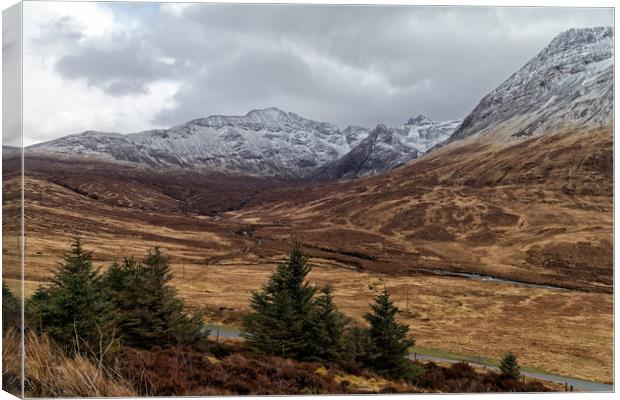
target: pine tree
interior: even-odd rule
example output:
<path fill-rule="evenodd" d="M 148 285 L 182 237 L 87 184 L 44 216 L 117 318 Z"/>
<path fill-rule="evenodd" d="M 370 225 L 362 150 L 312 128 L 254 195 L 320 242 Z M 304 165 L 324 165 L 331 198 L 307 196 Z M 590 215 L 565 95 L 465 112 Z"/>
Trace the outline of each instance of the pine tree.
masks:
<path fill-rule="evenodd" d="M 513 379 L 517 380 L 520 376 L 520 367 L 518 363 L 517 356 L 510 352 L 502 359 L 499 369 L 503 376 Z"/>
<path fill-rule="evenodd" d="M 29 324 L 34 328 L 46 333 L 61 345 L 76 352 L 92 355 L 97 353 L 100 349 L 101 344 L 107 345 L 114 341 L 114 329 L 109 298 L 101 283 L 100 278 L 92 265 L 91 254 L 83 250 L 80 238 L 76 237 L 70 251 L 65 254 L 63 260 L 51 281 L 51 285 L 39 287 L 27 304 Z"/>
<path fill-rule="evenodd" d="M 316 330 L 314 320 L 316 309 L 313 299 L 317 289 L 309 285 L 305 279 L 310 270 L 307 260 L 300 247 L 296 245 L 290 254 L 288 261 L 278 265 L 276 270 L 265 287 L 259 292 L 253 292 L 251 300 L 252 314 L 246 316 L 242 333 L 247 345 L 255 351 L 303 360 L 317 358 L 316 349 L 313 343 L 313 335 Z"/>
<path fill-rule="evenodd" d="M 315 330 L 312 336 L 313 355 L 317 360 L 326 361 L 334 361 L 342 359 L 344 350 L 344 341 L 343 334 L 345 323 L 344 317 L 338 310 L 333 301 L 332 290 L 330 286 L 324 286 L 321 291 L 320 296 L 316 299 L 313 325 Z"/>
<path fill-rule="evenodd" d="M 364 318 L 370 323 L 369 334 L 371 345 L 371 352 L 369 361 L 371 368 L 384 375 L 392 377 L 402 377 L 408 374 L 409 364 L 406 358 L 408 354 L 408 348 L 415 343 L 407 339 L 408 326 L 396 321 L 396 315 L 399 311 L 390 299 L 387 289 L 384 289 L 375 299 L 375 303 L 371 305 L 372 312 L 365 315 Z"/>
<path fill-rule="evenodd" d="M 10 291 L 3 279 L 2 284 L 2 327 L 4 332 L 10 328 L 21 329 L 21 309 L 19 299 Z"/>
<path fill-rule="evenodd" d="M 139 348 L 165 347 L 180 343 L 191 344 L 208 335 L 199 316 L 190 316 L 186 311 L 183 302 L 178 298 L 176 289 L 169 283 L 172 278 L 168 257 L 162 254 L 159 248 L 155 247 L 149 250 L 145 259 L 139 262 L 131 258 L 126 258 L 122 264 L 115 264 L 110 267 L 105 276 L 104 281 L 108 289 L 112 294 L 115 310 L 115 320 L 119 329 L 119 334 L 124 344 Z"/>
<path fill-rule="evenodd" d="M 343 359 L 351 361 L 361 366 L 370 367 L 372 364 L 370 360 L 372 353 L 371 351 L 372 347 L 368 329 L 356 326 L 353 326 L 346 330 L 344 337 L 344 354 Z"/>

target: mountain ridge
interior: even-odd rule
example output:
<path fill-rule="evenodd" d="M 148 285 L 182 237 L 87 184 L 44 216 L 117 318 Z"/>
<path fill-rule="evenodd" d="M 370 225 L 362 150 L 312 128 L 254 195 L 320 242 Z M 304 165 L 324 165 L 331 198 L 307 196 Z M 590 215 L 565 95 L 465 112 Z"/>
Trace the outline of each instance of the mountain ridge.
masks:
<path fill-rule="evenodd" d="M 190 168 L 255 175 L 321 179 L 351 179 L 385 172 L 410 161 L 446 143 L 480 135 L 495 134 L 497 142 L 521 140 L 547 132 L 582 128 L 593 129 L 611 123 L 613 107 L 613 27 L 597 27 L 570 30 L 560 33 L 538 54 L 495 89 L 482 98 L 476 107 L 462 120 L 436 122 L 421 114 L 411 118 L 403 125 L 389 128 L 381 124 L 373 129 L 352 125 L 342 129 L 328 122 L 319 122 L 273 107 L 252 110 L 241 116 L 214 115 L 195 119 L 168 129 L 157 129 L 123 135 L 118 133 L 89 131 L 30 146 L 27 150 L 91 156 L 112 160 L 133 162 L 157 168 Z"/>
<path fill-rule="evenodd" d="M 301 178 L 313 176 L 316 170 L 344 156 L 365 140 L 371 130 L 360 126 L 352 125 L 342 130 L 332 123 L 314 121 L 274 107 L 255 109 L 241 116 L 216 115 L 195 119 L 168 129 L 157 129 L 127 134 L 108 132 L 87 131 L 27 147 L 31 151 L 93 156 L 105 159 L 138 163 L 158 168 L 176 167 L 202 169 L 267 176 L 289 176 Z M 392 169 L 395 159 L 400 164 L 418 156 L 422 147 L 425 151 L 429 141 L 435 143 L 439 134 L 442 139 L 448 138 L 444 130 L 456 128 L 455 121 L 435 123 L 425 117 L 417 119 L 422 125 L 414 125 L 415 117 L 402 127 L 390 129 L 398 130 L 401 139 L 411 140 L 407 145 L 395 140 L 397 146 L 390 150 L 392 157 L 383 165 L 375 163 L 373 171 L 377 173 Z M 441 127 L 436 133 L 434 129 L 437 125 Z"/>
<path fill-rule="evenodd" d="M 433 148 L 447 140 L 461 122 L 460 120 L 436 122 L 421 114 L 414 118 L 410 118 L 404 125 L 397 127 L 388 127 L 384 124 L 380 124 L 346 154 L 337 159 L 318 168 L 312 177 L 318 180 L 351 179 L 372 175 L 390 170 L 417 158 Z"/>
<path fill-rule="evenodd" d="M 571 29 L 557 35 L 550 43 L 525 65 L 483 98 L 450 137 L 449 142 L 473 135 L 502 131 L 504 140 L 529 137 L 548 131 L 581 127 L 594 128 L 603 126 L 611 121 L 613 112 L 613 27 L 596 27 L 592 28 Z"/>

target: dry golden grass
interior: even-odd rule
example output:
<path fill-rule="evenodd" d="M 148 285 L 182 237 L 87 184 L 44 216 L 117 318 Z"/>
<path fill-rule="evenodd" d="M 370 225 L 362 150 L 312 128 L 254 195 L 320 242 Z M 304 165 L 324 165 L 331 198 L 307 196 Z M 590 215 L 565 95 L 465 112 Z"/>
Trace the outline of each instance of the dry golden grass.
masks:
<path fill-rule="evenodd" d="M 448 145 L 387 174 L 354 181 L 311 185 L 303 190 L 288 188 L 266 192 L 247 206 L 228 215 L 256 224 L 255 237 L 284 239 L 296 236 L 315 246 L 329 248 L 341 259 L 343 253 L 363 253 L 373 259 L 356 260 L 366 269 L 384 273 L 411 273 L 423 268 L 434 269 L 440 268 L 496 275 L 526 281 L 608 292 L 612 291 L 613 198 L 612 187 L 613 136 L 610 127 L 595 131 L 546 135 L 515 143 L 495 143 L 493 138 L 473 138 Z"/>
<path fill-rule="evenodd" d="M 65 355 L 46 338 L 41 338 L 33 334 L 28 334 L 25 341 L 25 353 L 26 397 L 136 397 L 136 393 L 132 391 L 127 383 L 118 378 L 113 379 L 107 376 L 105 372 L 91 361 L 81 356 L 69 357 Z M 2 343 L 12 345 L 18 335 L 5 335 Z"/>
<path fill-rule="evenodd" d="M 20 338 L 16 330 L 10 329 L 3 332 L 2 353 L 2 389 L 16 396 L 21 396 L 22 387 L 21 376 L 22 373 L 21 368 L 22 363 L 21 360 Z"/>
<path fill-rule="evenodd" d="M 104 267 L 126 255 L 140 256 L 152 245 L 159 244 L 172 258 L 176 284 L 182 296 L 212 317 L 234 322 L 247 309 L 250 292 L 259 288 L 296 238 L 305 243 L 315 265 L 311 280 L 334 285 L 337 304 L 359 322 L 373 295 L 367 285 L 380 280 L 392 291 L 398 305 L 406 311 L 403 316 L 419 345 L 456 352 L 498 358 L 513 349 L 525 364 L 554 373 L 607 382 L 612 380 L 613 317 L 612 248 L 613 229 L 611 183 L 612 137 L 610 128 L 591 133 L 541 136 L 506 148 L 484 142 L 447 146 L 388 174 L 356 181 L 266 190 L 257 194 L 240 210 L 224 213 L 217 219 L 197 214 L 182 202 L 188 193 L 161 190 L 161 181 L 133 180 L 129 167 L 64 165 L 60 162 L 32 166 L 26 177 L 26 296 L 48 278 L 76 232 L 81 234 L 87 249 L 95 252 L 95 264 Z M 560 291 L 454 278 L 419 275 L 423 269 L 439 268 L 481 273 L 532 282 L 552 284 L 594 291 Z M 208 181 L 201 192 L 191 197 L 191 206 L 220 201 L 209 197 Z M 51 181 L 62 174 L 75 188 L 97 194 L 97 200 Z M 7 256 L 5 277 L 16 283 L 20 273 Z M 107 171 L 94 184 L 88 169 Z M 237 230 L 250 226 L 253 237 L 243 237 Z M 15 188 L 15 180 L 5 179 L 7 189 Z M 181 177 L 177 189 L 187 186 Z"/>
<path fill-rule="evenodd" d="M 320 265 L 312 272 L 312 280 L 321 284 L 328 282 L 336 287 L 336 300 L 345 313 L 360 321 L 372 296 L 367 285 L 381 278 L 394 294 L 399 306 L 405 308 L 407 287 L 409 291 L 409 312 L 403 316 L 419 345 L 462 353 L 500 358 L 507 349 L 517 352 L 525 364 L 554 373 L 607 382 L 612 380 L 612 296 L 608 294 L 548 290 L 444 277 L 390 275 L 349 270 L 351 266 L 342 262 L 343 256 L 333 260 L 330 253 L 314 252 L 313 263 Z M 124 218 L 112 219 L 92 208 L 93 212 L 80 217 L 96 229 L 83 234 L 86 249 L 95 251 L 95 264 L 104 268 L 125 255 L 141 256 L 150 245 L 159 244 L 172 256 L 173 268 L 180 294 L 211 317 L 221 314 L 224 321 L 233 323 L 246 310 L 251 290 L 257 290 L 271 273 L 274 261 L 283 258 L 291 244 L 283 233 L 281 241 L 264 239 L 260 248 L 253 239 L 245 239 L 231 233 L 239 225 L 224 219 L 221 226 L 215 227 L 198 218 L 178 216 L 180 220 L 194 220 L 206 230 L 202 247 L 195 245 L 201 234 L 176 228 L 161 227 L 140 218 L 140 213 L 131 219 Z M 62 234 L 62 222 L 70 211 L 60 208 L 44 208 L 34 204 L 29 207 L 33 217 L 27 241 L 26 297 L 42 282 L 46 282 L 62 254 L 71 242 L 71 233 Z M 144 239 L 143 232 L 165 232 L 159 241 Z M 125 233 L 114 235 L 113 227 L 123 227 Z M 246 253 L 235 249 L 257 246 Z M 448 246 L 436 250 L 442 254 L 448 254 Z M 205 260 L 220 257 L 211 266 Z M 318 231 L 317 236 L 326 237 L 325 231 Z M 494 246 L 501 255 L 503 250 L 502 246 Z M 455 255 L 462 254 L 458 248 L 453 250 Z M 192 240 L 182 240 L 184 236 Z"/>
<path fill-rule="evenodd" d="M 361 323 L 375 292 L 369 286 L 376 288 L 388 287 L 396 304 L 404 311 L 399 317 L 410 326 L 411 335 L 420 346 L 499 359 L 511 350 L 518 354 L 523 364 L 552 373 L 611 383 L 613 368 L 613 296 L 608 294 L 553 290 L 446 277 L 402 276 L 396 277 L 323 266 L 320 260 L 311 260 L 316 266 L 310 274 L 310 280 L 318 285 L 329 284 L 333 286 L 335 301 L 344 313 Z M 186 266 L 186 281 L 178 275 L 174 282 L 190 305 L 209 311 L 210 318 L 229 323 L 248 310 L 251 291 L 259 289 L 273 270 L 273 265 L 247 265 L 230 263 L 225 265 L 203 266 Z"/>
<path fill-rule="evenodd" d="M 364 393 L 380 393 L 381 389 L 387 386 L 393 385 L 393 382 L 383 378 L 379 377 L 366 377 L 348 374 L 341 375 L 335 375 L 335 381 L 339 384 L 344 381 L 347 381 L 352 389 Z"/>

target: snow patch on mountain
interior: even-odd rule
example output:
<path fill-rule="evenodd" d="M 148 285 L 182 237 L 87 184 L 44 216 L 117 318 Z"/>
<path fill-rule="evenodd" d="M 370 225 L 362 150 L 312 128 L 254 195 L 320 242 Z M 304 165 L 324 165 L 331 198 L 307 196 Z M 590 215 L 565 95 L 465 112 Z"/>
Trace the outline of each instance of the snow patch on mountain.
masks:
<path fill-rule="evenodd" d="M 350 126 L 341 131 L 334 124 L 309 120 L 293 113 L 274 108 L 253 110 L 242 116 L 228 116 L 216 115 L 198 119 L 167 129 L 159 129 L 124 135 L 117 133 L 89 131 L 29 147 L 29 151 L 91 156 L 105 159 L 138 163 L 160 168 L 173 167 L 214 170 L 265 176 L 307 177 L 311 175 L 319 168 L 341 158 L 364 142 L 372 141 L 375 159 L 370 170 L 364 174 L 382 172 L 418 156 L 438 142 L 445 140 L 458 125 L 458 121 L 436 123 L 425 117 L 420 116 L 397 128 L 389 128 L 389 137 L 369 138 L 369 128 Z"/>
<path fill-rule="evenodd" d="M 432 120 L 428 117 L 423 115 L 418 115 L 417 117 L 409 119 L 407 123 L 401 127 L 391 128 L 396 136 L 401 140 L 403 144 L 416 150 L 420 155 L 426 152 L 432 148 L 448 139 L 453 133 L 457 127 L 461 124 L 462 120 L 442 121 L 437 122 Z"/>
<path fill-rule="evenodd" d="M 562 33 L 552 40 L 549 45 L 523 67 L 494 90 L 485 96 L 454 133 L 450 140 L 464 138 L 475 134 L 500 133 L 507 140 L 530 137 L 539 134 L 573 128 L 588 128 L 611 124 L 613 116 L 613 27 L 597 27 L 595 28 L 571 29 Z"/>
<path fill-rule="evenodd" d="M 152 130 L 124 135 L 116 133 L 86 132 L 31 146 L 29 150 L 94 156 L 123 161 L 142 163 L 155 167 L 175 167 L 207 169 L 262 175 L 300 176 L 347 153 L 356 141 L 355 134 L 362 131 L 350 132 L 348 137 L 333 124 L 308 120 L 296 114 L 273 108 L 254 110 L 243 116 L 223 116 L 219 115 L 198 119 L 167 129 Z"/>
<path fill-rule="evenodd" d="M 349 179 L 371 175 L 388 171 L 398 166 L 406 163 L 420 156 L 433 147 L 441 143 L 449 138 L 462 121 L 460 120 L 436 122 L 423 115 L 418 115 L 417 117 L 409 119 L 406 124 L 398 127 L 390 127 L 380 124 L 373 130 L 349 152 L 338 159 L 318 168 L 314 175 L 315 179 Z"/>

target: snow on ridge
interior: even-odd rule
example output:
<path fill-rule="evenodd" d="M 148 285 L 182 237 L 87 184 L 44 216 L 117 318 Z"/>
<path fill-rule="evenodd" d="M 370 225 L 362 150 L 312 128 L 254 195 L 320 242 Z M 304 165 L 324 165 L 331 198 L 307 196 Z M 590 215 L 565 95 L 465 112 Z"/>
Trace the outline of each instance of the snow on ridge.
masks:
<path fill-rule="evenodd" d="M 205 168 L 219 170 L 264 175 L 301 175 L 348 152 L 351 148 L 344 134 L 333 124 L 308 120 L 294 113 L 290 113 L 274 108 L 253 110 L 242 116 L 214 116 L 198 119 L 167 129 L 158 129 L 124 135 L 89 132 L 65 137 L 33 146 L 30 150 L 99 156 L 106 158 L 142 163 L 155 167 Z"/>
<path fill-rule="evenodd" d="M 613 27 L 597 27 L 595 28 L 571 29 L 556 36 L 548 45 L 526 64 L 495 89 L 485 96 L 454 133 L 450 140 L 460 139 L 475 134 L 483 134 L 491 132 L 502 132 L 507 140 L 516 140 L 567 126 L 580 127 L 591 127 L 610 124 L 613 112 Z"/>
<path fill-rule="evenodd" d="M 217 115 L 196 119 L 169 129 L 152 130 L 126 135 L 88 131 L 28 147 L 33 151 L 48 151 L 69 154 L 83 154 L 162 167 L 201 168 L 261 175 L 306 176 L 321 168 L 343 159 L 353 161 L 367 157 L 372 166 L 354 173 L 361 174 L 381 172 L 414 158 L 445 141 L 490 132 L 501 132 L 509 140 L 527 137 L 562 126 L 597 126 L 611 122 L 613 110 L 613 28 L 571 29 L 559 35 L 531 61 L 483 98 L 474 110 L 463 120 L 436 122 L 421 114 L 396 127 L 382 127 L 374 137 L 369 129 L 352 125 L 342 130 L 330 123 L 313 121 L 273 107 L 253 110 L 242 116 L 227 116 Z M 339 162 L 344 169 L 347 163 Z"/>
<path fill-rule="evenodd" d="M 146 164 L 155 167 L 173 167 L 207 169 L 263 175 L 307 176 L 312 174 L 316 169 L 344 156 L 369 137 L 370 129 L 359 126 L 349 126 L 341 131 L 336 125 L 325 122 L 318 122 L 273 107 L 264 109 L 253 110 L 242 116 L 227 116 L 217 115 L 196 119 L 169 129 L 156 129 L 130 134 L 106 133 L 89 131 L 29 147 L 30 150 L 94 156 L 108 159 Z M 390 134 L 377 142 L 377 149 L 382 148 L 386 155 L 384 163 L 378 162 L 374 167 L 378 172 L 388 170 L 397 159 L 399 163 L 416 157 L 447 137 L 456 127 L 454 121 L 434 122 L 427 118 L 418 117 L 399 127 L 385 128 Z"/>

